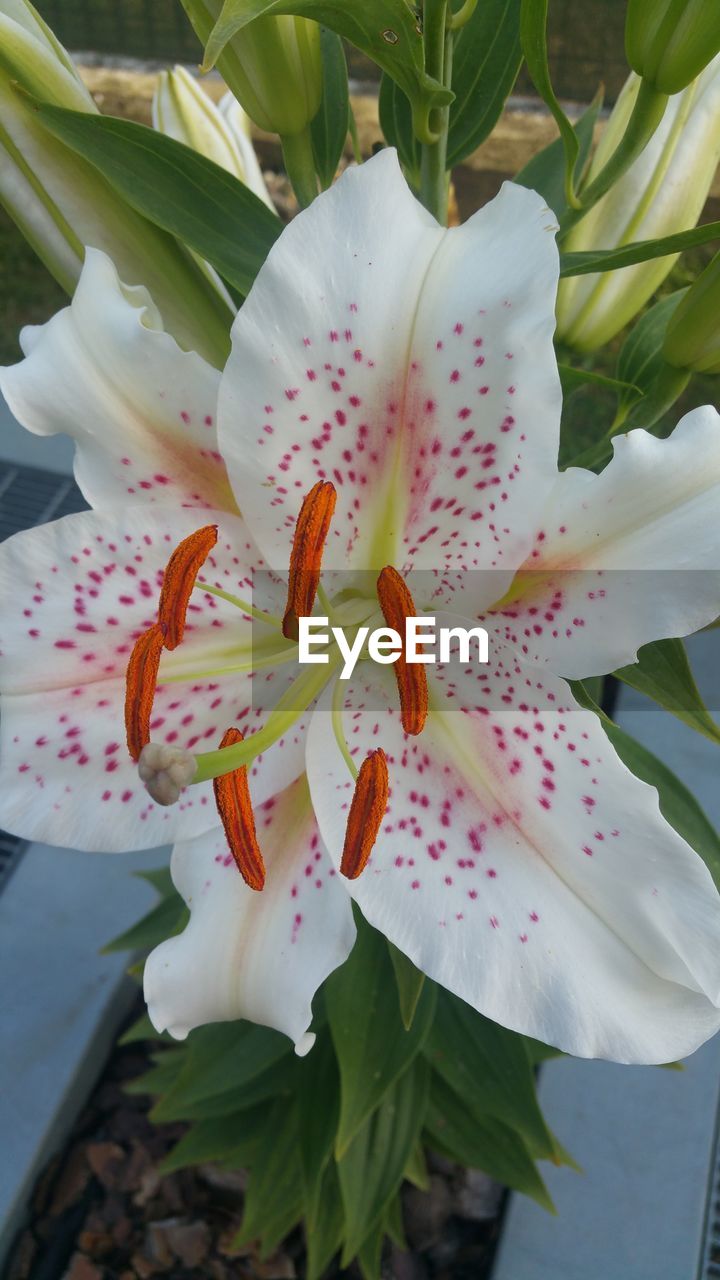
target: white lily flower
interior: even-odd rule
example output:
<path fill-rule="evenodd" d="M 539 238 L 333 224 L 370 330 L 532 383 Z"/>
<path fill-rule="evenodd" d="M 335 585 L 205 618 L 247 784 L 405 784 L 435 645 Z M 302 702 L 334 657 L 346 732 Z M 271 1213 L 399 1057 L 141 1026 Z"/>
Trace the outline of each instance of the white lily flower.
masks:
<path fill-rule="evenodd" d="M 63 48 L 25 0 L 0 0 L 0 200 L 34 249 L 68 293 L 72 293 L 81 271 L 87 244 L 111 254 L 126 283 L 148 286 L 167 326 L 184 346 L 199 351 L 219 365 L 224 360 L 232 311 L 208 283 L 188 252 L 173 238 L 136 213 L 114 191 L 96 169 L 65 146 L 44 127 L 27 96 L 84 113 L 98 110 Z"/>
<path fill-rule="evenodd" d="M 230 93 L 226 93 L 218 108 L 186 68 L 179 65 L 172 70 L 160 72 L 152 106 L 153 126 L 159 131 L 190 147 L 230 172 L 252 190 L 270 209 L 274 210 L 250 137 L 249 123 L 243 109 Z"/>
<path fill-rule="evenodd" d="M 700 217 L 720 160 L 720 55 L 683 91 L 671 97 L 659 127 L 644 151 L 616 184 L 571 231 L 563 247 L 569 251 L 614 249 L 636 241 L 658 238 L 692 228 Z M 593 351 L 611 340 L 642 308 L 670 272 L 679 255 L 671 255 L 618 270 L 562 279 L 557 296 L 558 337 L 580 352 Z M 589 172 L 589 181 L 603 168 L 623 134 L 639 91 L 641 79 L 633 73 L 626 82 L 597 148 Z"/>
<path fill-rule="evenodd" d="M 595 716 L 577 706 L 563 678 L 611 671 L 654 637 L 686 634 L 716 617 L 720 603 L 716 509 L 720 487 L 720 419 L 710 407 L 690 413 L 667 442 L 637 430 L 621 440 L 605 473 L 556 472 L 561 396 L 552 343 L 558 265 L 552 217 L 536 195 L 511 184 L 461 228 L 442 229 L 410 194 L 391 151 L 346 174 L 282 233 L 234 324 L 232 353 L 220 383 L 217 440 L 212 399 L 217 376 L 152 326 L 149 301 L 121 288 L 105 258 L 91 256 L 74 304 L 31 337 L 24 363 L 2 372 L 0 384 L 19 419 L 36 432 L 72 428 L 78 442 L 78 476 L 97 510 L 11 538 L 0 556 L 3 605 L 1 822 L 12 830 L 86 848 L 137 848 L 175 837 L 172 876 L 192 910 L 187 930 L 158 947 L 146 965 L 146 993 L 153 1022 L 180 1037 L 202 1022 L 246 1016 L 281 1029 L 306 1051 L 313 993 L 353 945 L 350 900 L 427 974 L 494 1020 L 578 1055 L 657 1063 L 688 1054 L 720 1027 L 720 899 L 703 861 L 660 816 L 657 794 L 620 764 Z M 297 668 L 292 621 L 311 610 L 324 537 L 323 569 L 350 571 L 353 595 L 336 592 L 322 610 L 353 622 L 433 614 L 450 624 L 483 621 L 491 641 L 488 667 L 383 667 L 361 660 L 352 679 L 340 685 L 335 650 L 328 665 Z M 126 707 L 130 746 L 152 788 L 156 769 L 179 788 L 196 760 L 194 780 L 169 809 L 149 801 L 121 744 L 125 665 L 132 650 Z M 291 567 L 285 620 L 270 612 L 275 581 Z M 101 436 L 95 427 L 101 395 L 105 409 Z"/>

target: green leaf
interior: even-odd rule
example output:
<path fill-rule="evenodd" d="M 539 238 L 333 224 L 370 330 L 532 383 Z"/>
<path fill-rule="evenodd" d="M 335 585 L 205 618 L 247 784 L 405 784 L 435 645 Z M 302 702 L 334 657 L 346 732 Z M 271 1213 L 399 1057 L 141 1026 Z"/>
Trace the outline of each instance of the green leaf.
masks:
<path fill-rule="evenodd" d="M 564 158 L 563 173 L 564 204 L 576 205 L 574 193 L 579 154 L 579 139 L 575 129 L 563 110 L 553 90 L 549 70 L 547 42 L 547 22 L 548 0 L 522 0 L 520 29 L 522 49 L 533 84 L 553 116 L 558 126 Z"/>
<path fill-rule="evenodd" d="M 305 16 L 325 25 L 360 49 L 394 79 L 410 100 L 414 112 L 426 117 L 431 107 L 447 105 L 453 95 L 425 73 L 423 42 L 417 19 L 410 4 L 403 0 L 365 0 L 351 4 L 346 0 L 225 0 L 223 8 L 207 42 L 204 69 L 212 67 L 229 41 L 246 25 L 257 17 L 284 14 Z"/>
<path fill-rule="evenodd" d="M 397 1193 L 391 1200 L 387 1207 L 383 1216 L 383 1222 L 384 1232 L 399 1249 L 406 1251 L 408 1247 L 404 1229 L 401 1194 Z"/>
<path fill-rule="evenodd" d="M 416 1144 L 423 1124 L 427 1105 L 429 1073 L 427 1065 L 422 1059 L 416 1059 L 411 1068 L 402 1075 L 385 1094 L 379 1106 L 356 1133 L 337 1165 L 344 1207 L 346 1238 L 341 1265 L 346 1265 L 359 1250 L 382 1217 L 390 1201 L 396 1194 L 401 1184 L 405 1167 Z"/>
<path fill-rule="evenodd" d="M 694 848 L 706 864 L 716 885 L 720 890 L 720 837 L 693 795 L 669 768 L 648 750 L 603 714 L 592 700 L 581 682 L 570 681 L 574 696 L 580 705 L 598 714 L 606 734 L 621 760 L 634 775 L 657 789 L 660 809 L 667 822 Z"/>
<path fill-rule="evenodd" d="M 382 1254 L 385 1235 L 384 1222 L 379 1222 L 359 1249 L 357 1256 L 357 1260 L 363 1280 L 381 1280 L 381 1273 Z"/>
<path fill-rule="evenodd" d="M 105 116 L 72 111 L 40 104 L 37 109 L 47 128 L 64 143 L 95 166 L 128 203 L 155 224 L 172 233 L 216 268 L 221 276 L 246 296 L 258 271 L 282 229 L 282 223 L 241 181 L 192 149 L 141 124 Z"/>
<path fill-rule="evenodd" d="M 256 1075 L 241 1087 L 233 1087 L 230 1079 L 226 1089 L 192 1101 L 178 1100 L 174 1096 L 162 1099 L 153 1110 L 152 1119 L 163 1122 L 178 1120 L 200 1120 L 216 1118 L 279 1097 L 291 1098 L 297 1085 L 296 1063 L 289 1054 Z"/>
<path fill-rule="evenodd" d="M 343 153 L 348 132 L 349 100 L 347 64 L 341 39 L 332 30 L 322 27 L 320 33 L 323 80 L 323 95 L 320 108 L 313 120 L 310 127 L 315 164 L 322 188 L 327 189 L 334 179 L 340 159 Z"/>
<path fill-rule="evenodd" d="M 144 1011 L 118 1039 L 118 1044 L 122 1046 L 145 1041 L 156 1041 L 170 1044 L 174 1043 L 173 1038 L 166 1032 L 158 1033 L 151 1022 L 148 1014 Z"/>
<path fill-rule="evenodd" d="M 532 158 L 515 177 L 515 182 L 541 194 L 558 219 L 563 215 L 567 208 L 565 188 L 565 151 L 562 138 L 557 138 Z M 577 139 L 578 151 L 576 166 L 577 177 L 581 177 L 589 157 L 593 139 L 595 124 L 603 102 L 603 95 L 601 89 L 591 104 L 580 117 L 573 127 Z"/>
<path fill-rule="evenodd" d="M 269 1256 L 294 1226 L 300 1221 L 303 1211 L 303 1187 L 297 1143 L 297 1129 L 295 1109 L 282 1101 L 264 1114 L 262 1139 L 258 1144 L 253 1157 L 241 1228 L 233 1242 L 236 1247 L 258 1239 L 261 1243 L 260 1256 L 261 1260 Z"/>
<path fill-rule="evenodd" d="M 544 1062 L 555 1058 L 564 1056 L 561 1050 L 527 1036 L 523 1037 L 532 1065 L 537 1066 Z"/>
<path fill-rule="evenodd" d="M 617 364 L 617 378 L 624 382 L 639 388 L 644 395 L 649 391 L 664 362 L 662 358 L 662 346 L 669 321 L 687 292 L 687 287 L 662 298 L 645 312 L 631 330 L 624 342 L 619 354 Z M 635 396 L 621 393 L 618 403 L 618 416 L 623 416 L 635 401 Z"/>
<path fill-rule="evenodd" d="M 320 1280 L 333 1257 L 341 1248 L 344 1231 L 344 1214 L 337 1169 L 333 1161 L 325 1169 L 320 1187 L 320 1192 L 315 1201 L 314 1213 L 311 1217 L 306 1210 L 305 1217 L 305 1231 L 307 1252 L 306 1269 L 306 1280 Z"/>
<path fill-rule="evenodd" d="M 319 1211 L 319 1202 L 325 1170 L 331 1158 L 338 1128 L 340 1101 L 340 1082 L 337 1061 L 330 1035 L 327 1031 L 319 1036 L 311 1052 L 299 1062 L 297 1076 L 299 1152 L 305 1190 L 306 1216 L 311 1223 Z"/>
<path fill-rule="evenodd" d="M 430 1187 L 430 1179 L 422 1143 L 418 1142 L 412 1152 L 404 1171 L 404 1178 L 417 1188 L 424 1191 Z"/>
<path fill-rule="evenodd" d="M 409 1030 L 412 1025 L 425 981 L 425 975 L 413 965 L 407 956 L 388 941 L 388 949 L 395 973 L 401 1016 L 405 1030 Z"/>
<path fill-rule="evenodd" d="M 293 1057 L 286 1037 L 270 1029 L 243 1022 L 211 1024 L 192 1031 L 187 1043 L 184 1066 L 175 1084 L 154 1110 L 154 1119 L 162 1121 L 196 1117 L 196 1108 L 211 1099 L 221 1097 L 225 1103 L 230 1090 L 236 1099 L 238 1093 L 247 1095 L 249 1085 L 285 1057 L 292 1064 Z M 226 1110 L 240 1110 L 237 1104 L 226 1106 Z"/>
<path fill-rule="evenodd" d="M 158 868 L 134 872 L 135 877 L 144 880 L 150 884 L 158 893 L 162 897 L 174 896 L 176 892 L 172 879 L 169 866 L 163 866 Z"/>
<path fill-rule="evenodd" d="M 430 1101 L 426 1123 L 426 1136 L 429 1144 L 452 1160 L 481 1169 L 505 1185 L 529 1196 L 545 1208 L 554 1212 L 552 1201 L 525 1142 L 517 1132 L 491 1115 L 481 1116 L 469 1113 L 465 1103 L 440 1076 L 435 1075 L 432 1081 Z"/>
<path fill-rule="evenodd" d="M 388 144 L 397 148 L 399 158 L 405 170 L 411 185 L 416 187 L 419 183 L 421 160 L 421 148 L 413 130 L 412 113 L 409 101 L 406 96 L 391 77 L 384 73 L 381 80 L 379 95 L 379 117 L 381 129 Z"/>
<path fill-rule="evenodd" d="M 447 169 L 459 164 L 482 144 L 495 126 L 517 77 L 522 59 L 520 43 L 520 0 L 481 0 L 455 39 L 453 62 L 452 87 L 456 96 L 451 106 L 448 138 Z"/>
<path fill-rule="evenodd" d="M 665 639 L 648 644 L 639 649 L 637 662 L 619 669 L 614 674 L 625 683 L 645 694 L 686 724 L 716 743 L 720 742 L 720 730 L 705 706 L 692 674 L 684 645 L 681 639 Z"/>
<path fill-rule="evenodd" d="M 435 1010 L 436 986 L 425 982 L 410 1030 L 404 1030 L 401 1022 L 394 971 L 385 939 L 359 917 L 358 939 L 348 961 L 331 975 L 325 987 L 328 1018 L 339 1066 L 341 1082 L 341 1112 L 336 1144 L 336 1156 L 341 1156 L 354 1136 L 396 1080 L 407 1068 L 419 1052 L 430 1029 Z"/>
<path fill-rule="evenodd" d="M 715 221 L 701 226 L 661 238 L 633 243 L 616 249 L 562 253 L 560 275 L 564 277 L 614 270 L 637 263 L 679 253 L 720 238 L 720 221 Z"/>
<path fill-rule="evenodd" d="M 171 1088 L 178 1076 L 184 1063 L 185 1054 L 184 1049 L 177 1048 L 168 1050 L 153 1056 L 154 1065 L 148 1072 L 127 1081 L 123 1085 L 124 1091 L 132 1095 L 142 1095 L 157 1096 L 161 1095 Z"/>
<path fill-rule="evenodd" d="M 545 1122 L 537 1100 L 533 1068 L 523 1037 L 484 1017 L 459 998 L 444 990 L 439 993 L 434 1023 L 424 1050 L 434 1070 L 464 1103 L 468 1114 L 476 1118 L 492 1117 L 518 1131 L 532 1154 L 538 1157 L 554 1158 L 556 1151 L 555 1141 Z"/>
<path fill-rule="evenodd" d="M 239 1167 L 250 1163 L 259 1149 L 265 1142 L 267 1111 L 266 1107 L 258 1107 L 250 1110 L 196 1123 L 178 1142 L 160 1164 L 159 1170 L 163 1175 L 182 1168 L 209 1161 L 222 1161 L 225 1166 L 234 1165 Z"/>
<path fill-rule="evenodd" d="M 643 395 L 643 391 L 639 387 L 612 377 L 589 370 L 560 363 L 558 367 L 564 396 L 569 396 L 576 390 L 585 385 L 596 385 L 630 395 L 635 399 Z"/>
<path fill-rule="evenodd" d="M 166 939 L 179 933 L 185 928 L 189 918 L 189 913 L 183 899 L 176 892 L 173 896 L 164 899 L 139 921 L 107 944 L 102 950 L 102 955 L 122 951 L 150 950 Z"/>

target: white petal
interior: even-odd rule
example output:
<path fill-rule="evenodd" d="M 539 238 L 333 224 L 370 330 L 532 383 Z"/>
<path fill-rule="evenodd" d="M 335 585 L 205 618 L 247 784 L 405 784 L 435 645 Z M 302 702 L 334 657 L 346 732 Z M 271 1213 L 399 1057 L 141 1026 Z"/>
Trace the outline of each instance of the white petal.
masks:
<path fill-rule="evenodd" d="M 639 647 L 653 640 L 690 634 L 715 619 L 720 612 L 720 415 L 709 405 L 686 414 L 669 439 L 660 440 L 640 429 L 614 440 L 614 458 L 600 475 L 574 468 L 560 475 L 542 517 L 534 548 L 511 591 L 515 598 L 483 619 L 486 626 L 518 649 L 526 660 L 542 664 L 572 679 L 606 672 L 635 661 Z"/>
<path fill-rule="evenodd" d="M 252 891 L 242 880 L 220 829 L 174 848 L 171 866 L 174 883 L 193 912 L 184 933 L 161 944 L 150 956 L 145 967 L 145 994 L 151 1019 L 158 1030 L 166 1029 L 182 1040 L 192 1028 L 211 1022 L 245 1018 L 287 1033 L 302 1054 L 310 1047 L 306 1034 L 312 1018 L 311 1002 L 320 984 L 348 955 L 356 938 L 350 902 L 321 845 L 305 781 L 300 780 L 257 811 L 257 832 L 268 875 L 262 892 Z"/>
<path fill-rule="evenodd" d="M 188 509 L 145 507 L 103 514 L 87 512 L 15 536 L 0 547 L 0 687 L 3 696 L 0 748 L 0 825 L 25 837 L 92 850 L 143 848 L 203 831 L 216 822 L 211 783 L 189 787 L 178 805 L 166 810 L 149 800 L 126 750 L 124 722 L 125 671 L 134 638 L 154 622 L 164 566 L 178 541 L 207 521 L 207 513 Z M 226 667 L 250 662 L 262 628 L 250 625 L 239 609 L 214 596 L 199 592 L 191 599 L 185 637 L 178 649 L 163 656 L 151 723 L 152 741 L 179 745 L 196 752 L 215 748 L 229 725 L 256 728 L 297 672 L 293 665 L 213 675 Z M 206 582 L 250 597 L 252 552 L 242 520 L 222 513 L 210 513 L 221 535 L 202 572 Z M 260 802 L 296 778 L 303 768 L 304 726 L 301 720 L 278 742 L 254 762 L 251 772 L 254 798 Z"/>
<path fill-rule="evenodd" d="M 233 326 L 233 349 L 222 380 L 219 402 L 219 435 L 238 500 L 270 565 L 284 567 L 302 497 L 318 479 L 328 478 L 338 487 L 338 503 L 324 562 L 329 567 L 376 568 L 388 562 L 443 570 L 515 568 L 530 548 L 533 523 L 556 473 L 560 395 L 552 344 L 557 266 L 553 218 L 537 195 L 507 183 L 498 197 L 461 228 L 442 230 L 409 193 L 393 151 L 386 151 L 344 176 L 286 228 L 269 256 Z"/>
<path fill-rule="evenodd" d="M 183 352 L 172 337 L 163 331 L 160 316 L 145 288 L 123 286 L 110 259 L 98 250 L 88 249 L 73 302 L 42 327 L 23 331 L 22 339 L 26 357 L 21 363 L 0 370 L 0 388 L 14 414 L 25 427 L 38 434 L 67 433 L 77 441 L 75 468 L 77 481 L 91 505 L 120 506 L 132 502 L 167 502 L 232 511 L 237 510 L 218 449 L 215 420 L 219 373 L 194 352 Z"/>
<path fill-rule="evenodd" d="M 390 800 L 382 830 L 365 872 L 348 886 L 367 918 L 434 979 L 501 1024 L 580 1056 L 632 1062 L 662 1062 L 690 1053 L 720 1026 L 720 899 L 704 863 L 660 816 L 656 792 L 630 775 L 610 747 L 595 717 L 576 708 L 563 681 L 497 657 L 493 671 L 464 677 L 446 670 L 432 683 L 433 710 L 421 737 L 407 739 L 399 726 L 392 678 L 373 676 L 371 685 L 348 693 L 345 723 L 350 745 L 360 758 L 379 745 L 389 754 Z M 308 775 L 321 833 L 338 867 L 352 786 L 346 766 L 333 746 L 326 713 L 315 712 L 308 741 Z"/>

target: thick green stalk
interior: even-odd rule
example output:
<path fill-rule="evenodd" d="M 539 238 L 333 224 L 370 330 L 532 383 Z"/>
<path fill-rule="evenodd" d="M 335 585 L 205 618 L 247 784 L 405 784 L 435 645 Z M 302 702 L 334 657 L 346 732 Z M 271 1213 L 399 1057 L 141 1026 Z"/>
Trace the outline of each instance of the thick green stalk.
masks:
<path fill-rule="evenodd" d="M 444 226 L 447 222 L 448 192 L 448 180 L 446 168 L 449 107 L 433 109 L 429 122 L 431 133 L 435 140 L 421 143 L 420 199 L 425 206 Z M 426 72 L 446 87 L 450 87 L 452 72 L 452 32 L 447 25 L 447 0 L 426 0 L 424 7 L 424 39 Z"/>

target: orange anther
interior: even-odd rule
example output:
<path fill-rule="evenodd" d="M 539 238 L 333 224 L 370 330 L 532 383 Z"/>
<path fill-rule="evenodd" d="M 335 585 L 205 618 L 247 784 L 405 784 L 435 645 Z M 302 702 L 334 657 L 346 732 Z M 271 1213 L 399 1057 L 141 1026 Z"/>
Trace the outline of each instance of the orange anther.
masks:
<path fill-rule="evenodd" d="M 387 805 L 389 779 L 386 756 L 382 749 L 378 747 L 363 762 L 359 772 L 348 818 L 340 870 L 345 877 L 352 880 L 356 879 L 365 868 L 380 829 Z"/>
<path fill-rule="evenodd" d="M 214 779 L 213 784 L 216 803 L 229 846 L 239 871 L 247 885 L 253 890 L 262 891 L 265 881 L 265 866 L 257 840 L 255 824 L 248 784 L 246 766 L 240 766 L 231 772 Z M 224 734 L 220 746 L 224 748 L 243 741 L 243 735 L 238 729 L 231 727 Z"/>
<path fill-rule="evenodd" d="M 128 750 L 132 759 L 137 762 L 143 747 L 150 741 L 150 720 L 157 681 L 160 658 L 164 643 L 163 629 L 159 624 L 155 624 L 137 638 L 128 663 L 126 677 L 125 719 Z"/>
<path fill-rule="evenodd" d="M 166 567 L 158 607 L 158 621 L 163 630 L 165 647 L 170 650 L 176 649 L 183 637 L 188 605 L 198 572 L 217 541 L 217 526 L 208 525 L 190 534 L 174 550 Z"/>
<path fill-rule="evenodd" d="M 423 664 L 408 663 L 402 651 L 394 664 L 399 696 L 403 729 L 409 734 L 416 735 L 422 731 L 428 714 L 428 686 L 426 673 Z M 378 599 L 387 625 L 399 633 L 404 642 L 406 618 L 418 616 L 411 593 L 402 577 L 392 566 L 387 566 L 380 573 L 377 584 Z"/>
<path fill-rule="evenodd" d="M 319 582 L 323 552 L 336 503 L 336 493 L 334 485 L 327 481 L 319 481 L 306 495 L 297 519 L 290 561 L 287 603 L 283 621 L 283 634 L 286 638 L 298 640 L 298 618 L 311 615 Z"/>

